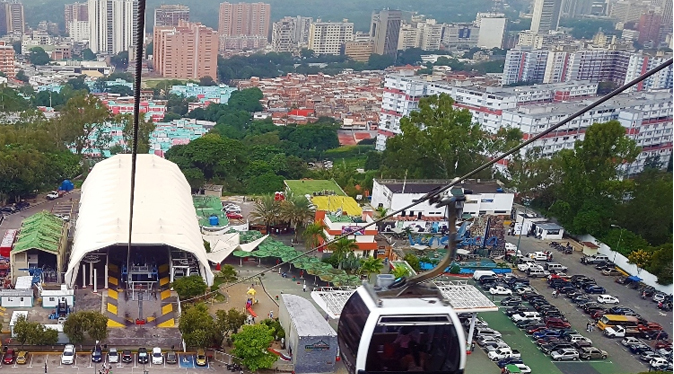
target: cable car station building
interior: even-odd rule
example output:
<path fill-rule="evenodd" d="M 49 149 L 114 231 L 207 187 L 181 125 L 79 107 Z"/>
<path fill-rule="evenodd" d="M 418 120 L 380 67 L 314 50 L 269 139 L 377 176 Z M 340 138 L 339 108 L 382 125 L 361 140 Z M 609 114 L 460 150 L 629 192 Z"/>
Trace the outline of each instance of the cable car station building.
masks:
<path fill-rule="evenodd" d="M 112 285 L 118 290 L 132 290 L 138 292 L 156 291 L 172 282 L 176 272 L 175 265 L 185 275 L 200 275 L 210 287 L 213 283 L 213 274 L 210 269 L 191 195 L 191 188 L 176 164 L 155 155 L 139 154 L 137 158 L 132 244 L 130 250 L 127 245 L 129 238 L 129 212 L 131 189 L 131 155 L 125 154 L 112 157 L 97 164 L 92 170 L 82 186 L 79 213 L 75 229 L 74 241 L 65 278 L 66 283 L 70 288 L 76 285 L 108 288 Z"/>

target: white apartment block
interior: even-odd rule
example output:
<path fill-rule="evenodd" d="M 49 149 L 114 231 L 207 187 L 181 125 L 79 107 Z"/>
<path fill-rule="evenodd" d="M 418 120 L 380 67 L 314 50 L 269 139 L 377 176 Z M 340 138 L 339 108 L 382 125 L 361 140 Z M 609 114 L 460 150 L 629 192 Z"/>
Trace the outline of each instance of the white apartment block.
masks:
<path fill-rule="evenodd" d="M 273 52 L 292 52 L 298 48 L 299 44 L 295 41 L 296 29 L 296 17 L 285 17 L 280 20 L 272 24 L 272 33 L 271 44 Z"/>
<path fill-rule="evenodd" d="M 524 50 L 514 49 L 507 52 L 504 64 L 504 70 L 501 79 L 501 85 L 505 86 L 521 82 L 534 83 L 542 83 L 545 76 L 549 51 L 545 50 L 526 51 Z"/>
<path fill-rule="evenodd" d="M 89 21 L 71 21 L 67 26 L 67 31 L 70 37 L 76 42 L 88 41 L 90 38 L 90 28 Z"/>
<path fill-rule="evenodd" d="M 441 45 L 443 33 L 444 24 L 437 24 L 435 19 L 429 19 L 414 21 L 411 23 L 403 23 L 400 30 L 398 42 L 398 50 L 404 50 L 412 48 L 419 48 L 426 51 L 432 51 L 439 50 Z"/>
<path fill-rule="evenodd" d="M 598 83 L 582 82 L 561 83 L 552 85 L 508 87 L 482 87 L 453 85 L 445 81 L 434 81 L 414 76 L 409 73 L 389 74 L 385 79 L 382 99 L 379 128 L 376 140 L 376 150 L 385 150 L 387 139 L 400 133 L 400 119 L 418 108 L 419 98 L 444 93 L 449 94 L 455 101 L 455 107 L 469 110 L 475 122 L 479 123 L 486 131 L 495 132 L 501 127 L 501 113 L 507 109 L 515 109 L 519 106 L 525 104 L 567 100 L 595 96 L 598 88 Z"/>
<path fill-rule="evenodd" d="M 552 51 L 548 53 L 544 75 L 543 79 L 543 83 L 560 83 L 566 81 L 566 75 L 568 60 L 569 53 L 565 52 L 554 52 Z"/>
<path fill-rule="evenodd" d="M 652 69 L 665 62 L 669 58 L 661 57 L 655 57 L 635 54 L 630 57 L 624 82 L 627 83 L 639 77 L 642 73 Z M 671 68 L 659 72 L 640 83 L 635 87 L 629 90 L 631 91 L 638 91 L 660 89 L 673 87 L 673 72 Z"/>
<path fill-rule="evenodd" d="M 88 0 L 88 10 L 90 30 L 90 48 L 94 53 L 113 54 L 128 50 L 130 46 L 134 44 L 136 32 L 135 23 L 138 3 L 137 0 Z"/>
<path fill-rule="evenodd" d="M 400 30 L 398 42 L 398 50 L 405 50 L 413 48 L 419 48 L 420 40 L 420 30 L 414 25 L 407 23 L 403 23 Z"/>
<path fill-rule="evenodd" d="M 489 49 L 496 48 L 502 48 L 504 37 L 506 31 L 507 19 L 503 13 L 478 13 L 476 17 L 476 24 L 479 28 L 478 47 Z"/>
<path fill-rule="evenodd" d="M 619 120 L 630 138 L 634 139 L 642 151 L 636 162 L 623 168 L 629 174 L 637 173 L 643 169 L 643 164 L 647 157 L 659 157 L 661 163 L 666 165 L 672 152 L 672 94 L 669 89 L 649 92 L 635 92 L 619 96 L 576 119 L 545 137 L 535 142 L 532 146 L 541 147 L 544 156 L 549 156 L 563 149 L 572 149 L 575 141 L 584 139 L 585 132 L 591 124 Z M 527 139 L 534 136 L 578 111 L 591 102 L 580 102 L 557 102 L 534 105 L 527 105 L 503 111 L 501 121 L 503 127 L 519 127 Z"/>
<path fill-rule="evenodd" d="M 347 22 L 316 22 L 311 24 L 309 35 L 309 48 L 319 55 L 325 54 L 334 55 L 338 55 L 342 52 L 343 46 L 345 43 L 353 40 L 354 30 L 354 24 Z"/>

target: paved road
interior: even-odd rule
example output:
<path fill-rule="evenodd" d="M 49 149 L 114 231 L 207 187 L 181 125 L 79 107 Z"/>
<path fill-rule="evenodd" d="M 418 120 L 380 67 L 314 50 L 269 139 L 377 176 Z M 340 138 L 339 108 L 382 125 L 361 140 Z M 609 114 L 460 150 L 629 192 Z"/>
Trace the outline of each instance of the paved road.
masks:
<path fill-rule="evenodd" d="M 22 220 L 30 216 L 43 210 L 51 211 L 52 207 L 65 199 L 71 199 L 75 200 L 80 198 L 80 190 L 75 190 L 61 198 L 53 200 L 47 200 L 42 194 L 36 199 L 27 200 L 32 204 L 29 208 L 6 216 L 5 219 L 0 226 L 0 232 L 4 233 L 5 230 L 12 229 L 19 229 L 21 225 Z"/>
<path fill-rule="evenodd" d="M 585 327 L 590 318 L 581 310 L 576 308 L 574 304 L 564 297 L 553 299 L 551 295 L 552 290 L 543 279 L 534 279 L 531 283 L 541 294 L 545 295 L 550 302 L 562 311 L 574 328 L 592 340 L 595 346 L 607 351 L 614 364 L 625 372 L 634 372 L 647 371 L 647 366 L 631 354 L 616 340 L 605 338 L 598 329 L 591 333 L 585 331 Z M 580 263 L 581 254 L 563 255 L 554 250 L 554 261 L 560 263 L 569 268 L 568 274 L 584 274 L 595 279 L 599 285 L 605 287 L 608 293 L 619 298 L 622 304 L 632 308 L 648 320 L 660 323 L 671 336 L 672 332 L 672 313 L 663 313 L 655 307 L 654 303 L 642 300 L 637 292 L 614 282 L 615 277 L 608 277 L 604 276 L 592 266 L 586 266 Z M 550 249 L 547 243 L 536 239 L 523 237 L 519 248 L 525 253 Z M 517 237 L 507 237 L 507 242 L 517 243 Z"/>

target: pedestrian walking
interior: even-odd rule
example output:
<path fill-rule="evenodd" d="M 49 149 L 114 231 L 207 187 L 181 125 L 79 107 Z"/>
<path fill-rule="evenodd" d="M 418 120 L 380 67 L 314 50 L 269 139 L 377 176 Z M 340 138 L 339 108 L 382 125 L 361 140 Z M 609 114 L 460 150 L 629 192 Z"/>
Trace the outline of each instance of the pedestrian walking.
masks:
<path fill-rule="evenodd" d="M 590 328 L 591 324 L 588 322 L 586 325 L 586 331 L 589 332 L 590 332 Z"/>
<path fill-rule="evenodd" d="M 471 343 L 470 350 L 472 353 L 475 349 L 475 343 L 474 341 Z"/>
<path fill-rule="evenodd" d="M 274 317 L 273 311 L 270 311 L 269 314 L 269 318 L 271 319 L 275 318 Z"/>
<path fill-rule="evenodd" d="M 326 321 L 330 320 L 329 319 L 329 314 L 326 313 L 325 318 Z"/>
<path fill-rule="evenodd" d="M 306 284 L 303 284 L 303 292 L 306 292 Z"/>

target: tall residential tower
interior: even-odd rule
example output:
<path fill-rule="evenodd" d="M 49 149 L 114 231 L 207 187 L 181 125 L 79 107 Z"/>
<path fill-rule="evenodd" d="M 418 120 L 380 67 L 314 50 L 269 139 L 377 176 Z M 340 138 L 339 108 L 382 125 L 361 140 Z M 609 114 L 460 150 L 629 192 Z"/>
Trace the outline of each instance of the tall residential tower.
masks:
<path fill-rule="evenodd" d="M 90 32 L 90 48 L 94 53 L 109 54 L 116 54 L 123 51 L 126 51 L 134 44 L 136 32 L 135 21 L 137 13 L 137 0 L 89 0 L 88 5 L 88 9 Z"/>

